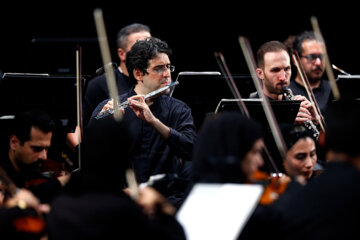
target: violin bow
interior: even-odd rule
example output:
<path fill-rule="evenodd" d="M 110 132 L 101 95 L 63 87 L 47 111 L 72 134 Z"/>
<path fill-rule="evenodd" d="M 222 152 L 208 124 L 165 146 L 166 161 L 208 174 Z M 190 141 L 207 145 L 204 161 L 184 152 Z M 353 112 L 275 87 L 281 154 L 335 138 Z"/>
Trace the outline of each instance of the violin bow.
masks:
<path fill-rule="evenodd" d="M 269 102 L 269 100 L 264 94 L 262 90 L 261 81 L 257 76 L 256 71 L 256 66 L 254 57 L 251 48 L 250 44 L 247 38 L 240 36 L 239 38 L 239 42 L 246 61 L 252 77 L 255 86 L 260 98 L 262 98 L 261 102 L 267 119 L 269 123 L 272 134 L 275 140 L 276 145 L 283 160 L 286 158 L 287 147 L 286 146 L 278 124 L 273 112 L 272 108 Z"/>
<path fill-rule="evenodd" d="M 228 85 L 234 97 L 239 100 L 237 103 L 242 114 L 250 118 L 250 116 L 248 110 L 246 106 L 242 100 L 242 98 L 233 78 L 232 77 L 230 72 L 228 68 L 222 53 L 220 52 L 215 52 L 215 57 L 219 66 L 220 69 L 225 78 Z"/>
<path fill-rule="evenodd" d="M 237 103 L 237 104 L 239 108 L 242 113 L 243 114 L 250 119 L 250 115 L 246 106 L 242 100 L 242 98 L 233 78 L 232 77 L 225 60 L 222 53 L 220 52 L 215 52 L 215 57 L 222 73 L 224 75 L 229 87 L 235 98 L 240 100 Z M 279 171 L 266 146 L 264 146 L 264 151 L 267 156 L 271 166 L 277 175 L 278 173 L 279 175 Z"/>
<path fill-rule="evenodd" d="M 139 187 L 137 182 L 136 179 L 134 170 L 131 168 L 130 168 L 126 170 L 126 181 L 129 188 L 129 194 L 131 198 L 135 201 L 139 198 Z"/>
<path fill-rule="evenodd" d="M 76 56 L 76 80 L 77 86 L 76 90 L 77 94 L 77 127 L 81 130 L 76 132 L 78 132 L 77 138 L 78 136 L 78 168 L 81 169 L 81 135 L 83 131 L 82 111 L 82 80 L 81 61 L 81 47 L 77 45 Z"/>
<path fill-rule="evenodd" d="M 102 10 L 98 8 L 94 10 L 94 17 L 96 25 L 97 35 L 98 33 L 99 44 L 106 76 L 107 84 L 110 96 L 113 100 L 114 108 L 114 116 L 115 120 L 120 121 L 122 120 L 122 114 L 118 106 L 119 104 L 117 100 L 118 96 L 118 92 L 116 84 L 115 75 L 113 70 L 111 64 L 107 64 L 112 62 L 108 43 L 106 35 L 105 25 L 104 23 Z"/>
<path fill-rule="evenodd" d="M 340 99 L 340 92 L 337 85 L 332 69 L 329 58 L 327 53 L 326 46 L 324 39 L 321 33 L 317 18 L 314 16 L 311 17 L 311 22 L 315 36 L 318 42 L 324 43 L 322 46 L 325 62 L 326 72 L 329 79 L 330 84 L 335 101 Z"/>

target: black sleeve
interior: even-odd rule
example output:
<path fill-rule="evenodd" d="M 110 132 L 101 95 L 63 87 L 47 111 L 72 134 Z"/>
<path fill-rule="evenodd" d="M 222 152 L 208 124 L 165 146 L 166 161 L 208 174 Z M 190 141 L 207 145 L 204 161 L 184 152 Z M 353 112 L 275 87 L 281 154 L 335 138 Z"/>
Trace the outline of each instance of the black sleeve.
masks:
<path fill-rule="evenodd" d="M 196 138 L 196 133 L 194 124 L 193 119 L 190 108 L 186 106 L 183 106 L 175 118 L 177 122 L 175 128 L 170 128 L 170 135 L 168 139 L 168 142 L 170 146 L 178 155 L 180 157 L 184 160 L 190 160 L 191 158 L 193 148 Z"/>

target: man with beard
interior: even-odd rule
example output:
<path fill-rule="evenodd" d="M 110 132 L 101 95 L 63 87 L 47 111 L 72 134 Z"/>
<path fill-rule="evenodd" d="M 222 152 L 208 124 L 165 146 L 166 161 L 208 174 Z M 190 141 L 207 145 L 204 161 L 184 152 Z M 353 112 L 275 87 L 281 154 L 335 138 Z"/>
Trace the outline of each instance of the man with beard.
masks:
<path fill-rule="evenodd" d="M 114 69 L 116 80 L 116 84 L 120 95 L 128 91 L 132 86 L 130 81 L 128 71 L 126 67 L 126 57 L 127 53 L 131 48 L 134 43 L 138 40 L 146 38 L 151 37 L 150 28 L 146 25 L 138 23 L 134 23 L 124 27 L 118 32 L 117 39 L 117 53 L 120 60 L 119 67 Z M 94 79 L 90 80 L 85 93 L 84 97 L 83 114 L 83 118 L 84 126 L 86 127 L 92 113 L 98 104 L 108 98 L 109 98 L 108 88 L 105 74 L 101 74 L 100 76 L 96 76 Z"/>
<path fill-rule="evenodd" d="M 166 42 L 160 40 L 160 39 L 152 37 L 144 40 L 138 40 L 127 54 L 126 64 L 130 78 L 135 86 L 128 92 L 119 96 L 119 102 L 129 101 L 130 105 L 129 108 L 123 109 L 124 115 L 122 119 L 130 130 L 132 136 L 135 141 L 135 153 L 132 159 L 132 163 L 138 183 L 142 183 L 148 181 L 150 176 L 160 174 L 177 174 L 181 177 L 188 176 L 189 165 L 191 158 L 192 151 L 196 136 L 195 128 L 190 108 L 183 102 L 164 94 L 159 95 L 145 101 L 145 95 L 149 93 L 164 87 L 171 83 L 171 74 L 174 70 L 174 66 L 171 65 L 169 58 L 171 51 Z M 184 190 L 179 185 L 173 182 L 166 185 L 175 187 L 162 192 L 174 206 L 179 207 L 185 196 Z M 97 106 L 93 113 L 89 125 L 93 121 L 102 121 L 94 119 L 99 113 L 113 107 L 113 101 L 105 100 Z"/>
<path fill-rule="evenodd" d="M 297 36 L 293 44 L 293 48 L 298 52 L 302 66 L 309 82 L 311 88 L 314 94 L 316 100 L 322 113 L 324 113 L 329 100 L 331 90 L 330 86 L 329 81 L 322 78 L 325 71 L 324 47 L 324 43 L 318 42 L 313 32 L 311 31 L 305 31 Z M 295 78 L 290 83 L 290 88 L 294 92 L 292 93 L 302 95 L 308 98 L 307 92 L 305 88 L 299 72 L 298 72 Z"/>
<path fill-rule="evenodd" d="M 288 88 L 290 84 L 291 73 L 292 73 L 291 69 L 290 56 L 287 47 L 282 43 L 278 41 L 270 41 L 261 45 L 257 52 L 257 66 L 256 70 L 257 76 L 262 80 L 262 89 L 265 96 L 269 98 L 270 101 L 278 101 L 285 100 L 283 87 Z M 301 95 L 295 95 L 292 100 L 300 100 L 301 102 L 300 107 L 294 122 L 296 124 L 307 124 L 311 121 L 315 124 L 317 123 L 314 108 L 311 102 L 305 97 Z M 278 152 L 272 135 L 270 131 L 265 134 L 265 141 L 270 150 L 272 155 L 278 166 L 282 166 L 283 162 L 279 154 L 277 157 Z M 250 95 L 250 98 L 260 98 L 257 92 Z M 317 130 L 315 126 L 314 132 Z"/>
<path fill-rule="evenodd" d="M 269 41 L 260 46 L 257 52 L 257 62 L 258 66 L 256 70 L 257 75 L 262 80 L 263 93 L 271 100 L 284 100 L 284 92 L 283 87 L 289 87 L 290 83 L 291 71 L 290 57 L 287 50 L 286 46 L 282 43 L 278 41 Z M 309 100 L 305 97 L 301 95 L 296 95 L 293 100 L 298 100 L 302 101 L 295 122 L 299 124 L 303 123 L 309 120 L 315 121 L 316 120 L 313 106 Z M 251 94 L 250 98 L 259 98 L 258 92 L 254 94 Z"/>
<path fill-rule="evenodd" d="M 15 117 L 9 137 L 9 147 L 8 151 L 0 155 L 0 165 L 18 188 L 27 188 L 32 191 L 35 196 L 39 198 L 41 202 L 47 203 L 50 202 L 53 197 L 62 190 L 62 186 L 64 186 L 69 179 L 69 175 L 55 178 L 40 184 L 27 186 L 27 182 L 32 174 L 39 171 L 47 159 L 48 150 L 51 145 L 51 141 L 55 128 L 55 124 L 48 114 L 46 114 L 39 111 L 27 111 L 29 112 L 18 113 Z"/>

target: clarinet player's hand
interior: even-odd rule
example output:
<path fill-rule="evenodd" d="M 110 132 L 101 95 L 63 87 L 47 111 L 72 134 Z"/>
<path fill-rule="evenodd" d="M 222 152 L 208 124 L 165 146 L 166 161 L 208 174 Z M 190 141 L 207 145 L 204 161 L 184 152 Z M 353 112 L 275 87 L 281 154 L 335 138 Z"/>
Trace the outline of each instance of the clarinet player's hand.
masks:
<path fill-rule="evenodd" d="M 313 105 L 310 101 L 306 99 L 306 97 L 300 95 L 296 95 L 295 97 L 294 95 L 294 100 L 300 100 L 301 102 L 300 106 L 299 111 L 296 118 L 295 123 L 302 123 L 309 120 L 313 121 L 314 124 L 317 124 L 317 120 L 314 109 Z"/>

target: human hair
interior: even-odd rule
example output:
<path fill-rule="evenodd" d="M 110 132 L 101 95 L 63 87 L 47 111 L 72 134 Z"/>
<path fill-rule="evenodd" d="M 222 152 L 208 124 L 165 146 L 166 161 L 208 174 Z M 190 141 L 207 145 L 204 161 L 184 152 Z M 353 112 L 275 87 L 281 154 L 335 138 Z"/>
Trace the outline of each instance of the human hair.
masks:
<path fill-rule="evenodd" d="M 117 35 L 117 46 L 118 48 L 127 49 L 128 43 L 128 36 L 131 34 L 141 32 L 150 32 L 150 27 L 146 25 L 138 23 L 134 23 L 121 28 Z"/>
<path fill-rule="evenodd" d="M 211 118 L 207 118 L 199 132 L 198 139 L 194 147 L 193 154 L 193 182 L 223 183 L 244 183 L 246 180 L 245 174 L 241 168 L 241 164 L 249 150 L 253 147 L 254 143 L 259 139 L 263 137 L 263 134 L 260 125 L 254 121 L 237 112 L 225 112 L 215 115 Z"/>
<path fill-rule="evenodd" d="M 155 37 L 151 37 L 146 39 L 137 41 L 132 47 L 130 51 L 127 54 L 126 66 L 128 70 L 130 79 L 135 85 L 137 82 L 133 74 L 133 69 L 137 69 L 141 70 L 146 75 L 146 70 L 149 64 L 149 61 L 157 57 L 159 53 L 166 53 L 169 57 L 172 53 L 172 50 L 168 47 L 167 43 Z"/>
<path fill-rule="evenodd" d="M 261 45 L 257 52 L 257 63 L 258 67 L 263 69 L 265 64 L 264 63 L 264 57 L 267 52 L 277 52 L 284 51 L 288 53 L 288 49 L 287 48 L 284 44 L 279 41 L 273 40 L 275 41 L 270 41 L 265 43 Z"/>
<path fill-rule="evenodd" d="M 31 111 L 21 112 L 15 115 L 14 121 L 10 134 L 13 135 L 17 136 L 21 144 L 22 144 L 27 141 L 30 140 L 30 136 L 31 130 L 34 127 L 40 130 L 45 133 L 54 132 L 56 127 L 55 123 L 49 115 L 39 110 L 33 110 Z"/>
<path fill-rule="evenodd" d="M 359 156 L 360 154 L 360 149 L 358 145 L 358 138 L 360 134 L 360 129 L 359 125 L 360 119 L 360 101 L 355 99 L 349 99 L 343 96 L 342 99 L 335 101 L 331 102 L 326 109 L 324 116 L 326 120 L 326 132 L 325 137 L 326 147 L 328 150 L 332 150 L 339 153 L 344 153 L 352 157 Z"/>
<path fill-rule="evenodd" d="M 315 35 L 313 31 L 305 31 L 301 33 L 295 38 L 293 45 L 293 49 L 294 49 L 299 53 L 297 54 L 302 55 L 303 51 L 302 44 L 303 42 L 308 40 L 312 40 L 316 41 L 316 39 Z"/>
<path fill-rule="evenodd" d="M 100 120 L 91 122 L 84 131 L 81 152 L 83 161 L 80 175 L 80 179 L 74 181 L 82 180 L 82 188 L 76 191 L 119 192 L 126 187 L 126 177 L 125 179 L 126 170 L 131 167 L 131 160 L 134 148 L 134 140 L 127 125 L 123 121 L 119 122 L 111 118 L 100 119 Z"/>
<path fill-rule="evenodd" d="M 306 138 L 310 138 L 314 140 L 316 143 L 316 140 L 311 133 L 305 126 L 296 124 L 289 124 L 281 123 L 280 126 L 281 131 L 284 139 L 284 141 L 288 150 L 292 148 L 292 146 L 296 144 L 300 139 Z"/>

